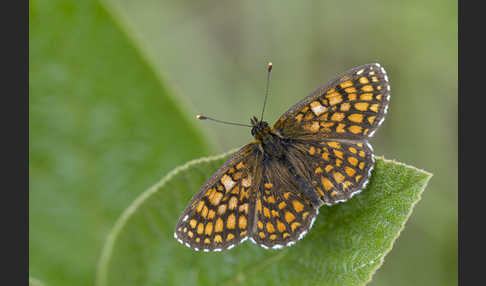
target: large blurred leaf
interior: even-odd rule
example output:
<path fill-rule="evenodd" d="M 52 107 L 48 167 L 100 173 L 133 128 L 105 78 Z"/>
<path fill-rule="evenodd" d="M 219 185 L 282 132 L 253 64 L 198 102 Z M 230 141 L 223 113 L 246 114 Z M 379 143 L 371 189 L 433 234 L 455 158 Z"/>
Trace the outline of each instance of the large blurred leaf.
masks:
<path fill-rule="evenodd" d="M 178 217 L 193 194 L 216 169 L 228 158 L 229 153 L 221 156 L 193 161 L 174 170 L 161 181 L 138 197 L 119 219 L 107 240 L 99 266 L 97 281 L 97 286 L 118 285 L 326 285 L 361 285 L 370 279 L 374 272 L 382 263 L 385 256 L 402 229 L 414 206 L 418 202 L 431 174 L 406 165 L 378 158 L 370 183 L 366 190 L 347 202 L 330 207 L 323 206 L 313 228 L 305 238 L 292 247 L 279 250 L 267 250 L 247 242 L 229 251 L 213 253 L 196 252 L 178 243 L 172 236 Z"/>
<path fill-rule="evenodd" d="M 30 1 L 29 20 L 30 133 L 29 154 L 30 189 L 29 198 L 29 273 L 50 285 L 93 285 L 96 264 L 105 237 L 118 216 L 140 192 L 172 168 L 192 158 L 207 155 L 208 146 L 197 131 L 185 118 L 194 114 L 185 105 L 182 113 L 167 89 L 124 33 L 117 26 L 105 9 L 96 1 L 51 0 L 47 1 Z"/>

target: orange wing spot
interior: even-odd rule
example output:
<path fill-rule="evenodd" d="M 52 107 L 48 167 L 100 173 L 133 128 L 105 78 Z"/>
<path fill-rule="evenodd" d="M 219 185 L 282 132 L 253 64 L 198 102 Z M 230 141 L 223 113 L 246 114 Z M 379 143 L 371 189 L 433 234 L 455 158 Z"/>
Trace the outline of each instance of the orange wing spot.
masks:
<path fill-rule="evenodd" d="M 340 133 L 344 133 L 345 131 L 344 127 L 346 126 L 345 124 L 342 123 L 338 124 L 338 125 L 336 129 L 336 132 Z"/>
<path fill-rule="evenodd" d="M 336 166 L 340 167 L 342 163 L 342 160 L 338 159 L 337 158 L 335 164 L 336 162 Z"/>
<path fill-rule="evenodd" d="M 360 152 L 359 150 L 359 156 L 364 158 L 365 157 L 365 153 L 362 149 Z"/>
<path fill-rule="evenodd" d="M 247 231 L 243 231 L 241 232 L 240 233 L 240 237 L 242 237 L 246 235 L 247 233 Z"/>
<path fill-rule="evenodd" d="M 379 112 L 378 111 L 379 104 L 374 104 L 370 106 L 370 109 L 375 112 Z"/>
<path fill-rule="evenodd" d="M 378 84 L 377 89 L 379 92 L 382 88 L 382 86 L 380 85 L 379 86 Z"/>
<path fill-rule="evenodd" d="M 221 236 L 222 235 L 217 234 L 219 235 L 215 235 L 214 240 L 215 243 L 221 243 L 223 240 Z"/>
<path fill-rule="evenodd" d="M 364 93 L 360 95 L 360 100 L 364 100 L 368 101 L 372 100 L 373 96 L 373 94 L 371 93 Z"/>
<path fill-rule="evenodd" d="M 235 220 L 235 216 L 234 214 L 230 214 L 227 219 L 227 228 L 230 229 L 234 229 L 235 227 L 236 222 Z"/>
<path fill-rule="evenodd" d="M 302 215 L 303 220 L 307 219 L 306 218 L 309 214 L 309 212 L 304 212 Z"/>
<path fill-rule="evenodd" d="M 350 93 L 356 93 L 357 92 L 356 88 L 352 87 L 348 88 L 347 89 L 346 87 L 345 92 Z"/>
<path fill-rule="evenodd" d="M 265 233 L 263 232 L 259 232 L 260 239 L 261 237 L 262 239 L 265 238 Z"/>
<path fill-rule="evenodd" d="M 361 77 L 359 80 L 359 81 L 361 84 L 365 84 L 369 83 L 369 80 L 365 77 Z"/>
<path fill-rule="evenodd" d="M 321 156 L 322 156 L 323 159 L 328 161 L 329 159 L 329 153 L 325 152 L 323 152 Z"/>
<path fill-rule="evenodd" d="M 343 152 L 338 150 L 333 150 L 334 153 L 336 157 L 337 157 L 341 159 L 343 159 Z"/>
<path fill-rule="evenodd" d="M 199 223 L 197 228 L 197 232 L 198 234 L 202 234 L 204 230 L 204 225 L 203 223 Z"/>
<path fill-rule="evenodd" d="M 334 167 L 334 166 L 330 164 L 326 166 L 325 169 L 325 170 L 328 174 Z"/>
<path fill-rule="evenodd" d="M 222 185 L 218 185 L 217 188 L 217 190 L 221 191 L 225 190 L 224 189 Z"/>
<path fill-rule="evenodd" d="M 376 94 L 376 99 L 378 100 L 382 100 L 382 94 L 378 94 L 377 96 Z"/>
<path fill-rule="evenodd" d="M 269 238 L 271 239 L 269 240 L 274 240 L 278 237 L 277 236 L 276 234 L 272 234 L 272 236 L 271 234 Z"/>
<path fill-rule="evenodd" d="M 258 212 L 261 212 L 262 210 L 261 200 L 257 200 L 256 208 Z"/>
<path fill-rule="evenodd" d="M 363 115 L 361 114 L 352 114 L 348 116 L 348 120 L 353 121 L 351 122 L 361 123 L 363 120 Z"/>
<path fill-rule="evenodd" d="M 332 114 L 331 119 L 333 121 L 338 121 L 338 122 L 343 120 L 345 116 L 344 117 L 344 113 L 337 112 L 337 113 Z"/>
<path fill-rule="evenodd" d="M 279 217 L 279 212 L 272 209 L 271 211 L 272 217 Z"/>
<path fill-rule="evenodd" d="M 309 107 L 308 106 L 304 107 L 301 111 L 303 113 L 307 112 L 309 109 Z"/>
<path fill-rule="evenodd" d="M 322 177 L 321 180 L 321 182 L 326 191 L 328 191 L 334 187 L 334 186 L 330 180 L 324 177 Z"/>
<path fill-rule="evenodd" d="M 183 232 L 187 232 L 187 227 L 184 227 Z"/>
<path fill-rule="evenodd" d="M 191 219 L 189 223 L 190 226 L 192 226 L 190 227 L 194 229 L 196 227 L 197 223 L 198 222 L 194 219 Z"/>
<path fill-rule="evenodd" d="M 229 233 L 226 238 L 226 241 L 229 241 L 233 239 L 234 237 L 235 236 L 231 233 Z"/>
<path fill-rule="evenodd" d="M 227 207 L 224 203 L 224 205 L 221 205 L 219 206 L 217 211 L 218 215 L 223 215 L 225 212 Z"/>
<path fill-rule="evenodd" d="M 369 130 L 367 127 L 363 132 L 364 135 L 367 135 L 369 131 Z"/>
<path fill-rule="evenodd" d="M 365 166 L 365 162 L 361 162 L 359 165 L 359 168 L 362 170 L 364 167 Z"/>
<path fill-rule="evenodd" d="M 355 170 L 347 166 L 346 165 L 345 170 L 346 174 L 350 177 L 355 176 L 353 175 L 357 172 Z"/>
<path fill-rule="evenodd" d="M 288 233 L 284 233 L 283 236 L 284 240 L 285 238 L 290 236 Z"/>
<path fill-rule="evenodd" d="M 304 207 L 304 205 L 298 201 L 297 200 L 293 200 L 292 202 L 293 206 L 297 213 L 299 213 L 303 211 Z"/>
<path fill-rule="evenodd" d="M 285 219 L 287 222 L 288 223 L 292 222 L 295 218 L 295 217 L 291 212 L 287 211 L 285 213 Z"/>
<path fill-rule="evenodd" d="M 363 144 L 361 143 L 357 143 L 356 145 L 361 148 L 363 147 Z"/>
<path fill-rule="evenodd" d="M 275 199 L 273 195 L 272 195 L 267 198 L 267 202 L 271 203 L 275 203 Z"/>
<path fill-rule="evenodd" d="M 375 75 L 375 73 L 376 72 L 372 71 L 367 74 L 369 75 Z"/>
<path fill-rule="evenodd" d="M 265 188 L 269 189 L 273 188 L 273 184 L 271 183 L 266 183 L 264 184 Z"/>
<path fill-rule="evenodd" d="M 362 87 L 361 90 L 366 91 L 364 92 L 369 92 L 374 90 L 372 86 L 370 85 L 366 85 Z"/>
<path fill-rule="evenodd" d="M 216 191 L 216 190 L 217 189 L 213 188 L 209 190 L 208 191 L 206 194 L 206 195 L 210 200 L 214 194 Z"/>
<path fill-rule="evenodd" d="M 278 206 L 280 210 L 281 209 L 282 209 L 286 207 L 286 203 L 284 202 L 280 202 Z"/>
<path fill-rule="evenodd" d="M 351 165 L 356 166 L 357 166 L 358 162 L 358 160 L 354 157 L 348 157 L 348 161 Z"/>
<path fill-rule="evenodd" d="M 312 132 L 316 132 L 319 131 L 320 127 L 319 126 L 319 122 L 315 121 L 311 123 L 306 125 L 306 129 L 307 129 Z"/>
<path fill-rule="evenodd" d="M 352 94 L 348 94 L 348 100 L 351 101 L 356 100 L 357 99 L 357 95 L 354 93 Z"/>
<path fill-rule="evenodd" d="M 354 134 L 358 134 L 362 132 L 362 127 L 357 125 L 353 125 L 348 128 L 350 132 Z"/>
<path fill-rule="evenodd" d="M 233 175 L 233 179 L 237 181 L 241 179 L 242 175 L 242 172 L 238 172 Z M 236 188 L 237 187 L 233 188 L 236 189 Z"/>
<path fill-rule="evenodd" d="M 350 103 L 346 102 L 345 102 L 341 104 L 340 109 L 342 111 L 349 111 L 351 106 Z"/>
<path fill-rule="evenodd" d="M 198 237 L 194 240 L 198 243 L 200 242 L 200 238 Z"/>
<path fill-rule="evenodd" d="M 192 238 L 194 237 L 194 233 L 190 231 L 189 230 L 188 235 L 191 239 Z"/>
<path fill-rule="evenodd" d="M 238 201 L 237 197 L 233 196 L 229 199 L 228 206 L 229 210 L 232 210 L 236 208 L 237 206 Z"/>
<path fill-rule="evenodd" d="M 357 149 L 353 147 L 349 147 L 348 150 L 353 153 L 356 154 L 357 154 Z"/>
<path fill-rule="evenodd" d="M 273 224 L 269 222 L 266 223 L 266 228 L 269 233 L 271 233 L 275 232 L 275 229 Z"/>
<path fill-rule="evenodd" d="M 331 197 L 335 197 L 337 194 L 337 192 L 335 191 L 333 191 L 330 193 Z"/>
<path fill-rule="evenodd" d="M 369 104 L 370 103 L 363 102 L 359 102 L 354 105 L 355 109 L 356 109 L 360 111 L 367 111 Z"/>
<path fill-rule="evenodd" d="M 298 123 L 300 123 L 303 117 L 303 114 L 300 114 L 299 112 L 299 114 L 295 116 L 295 120 L 296 119 Z"/>
<path fill-rule="evenodd" d="M 228 171 L 228 173 L 232 174 L 233 172 L 234 174 L 235 169 L 234 168 L 230 168 Z"/>
<path fill-rule="evenodd" d="M 239 222 L 238 224 L 240 229 L 246 229 L 247 224 L 247 220 L 245 216 L 240 216 L 239 218 Z"/>
<path fill-rule="evenodd" d="M 307 121 L 312 120 L 310 119 L 314 118 L 314 114 L 311 112 L 309 112 L 305 114 L 304 119 Z"/>
<path fill-rule="evenodd" d="M 352 185 L 352 182 L 348 181 L 345 181 L 343 184 L 344 188 L 345 189 L 350 188 L 348 187 Z"/>
<path fill-rule="evenodd" d="M 355 177 L 356 182 L 360 182 L 359 181 L 362 176 L 360 175 L 359 175 Z"/>
<path fill-rule="evenodd" d="M 322 167 L 317 167 L 319 168 L 316 168 L 314 173 L 317 174 L 319 174 L 323 172 L 324 171 L 320 168 Z"/>
<path fill-rule="evenodd" d="M 292 231 L 296 231 L 294 230 L 301 225 L 299 222 L 295 222 L 291 224 L 291 227 Z"/>
<path fill-rule="evenodd" d="M 335 181 L 339 184 L 343 182 L 345 178 L 344 175 L 339 172 L 334 172 L 333 176 Z"/>
<path fill-rule="evenodd" d="M 289 197 L 291 193 L 289 192 L 287 192 L 283 194 L 284 198 L 287 200 Z"/>
<path fill-rule="evenodd" d="M 198 213 L 201 212 L 202 209 L 205 204 L 204 201 L 200 201 L 197 206 L 196 210 Z"/>
<path fill-rule="evenodd" d="M 212 220 L 213 218 L 214 220 L 215 215 L 215 211 L 213 210 L 209 210 L 208 217 L 207 218 Z"/>
<path fill-rule="evenodd" d="M 314 155 L 315 153 L 315 148 L 316 147 L 312 146 L 308 149 L 310 150 L 308 151 L 310 155 Z"/>
<path fill-rule="evenodd" d="M 205 232 L 205 234 L 209 236 L 211 235 L 213 230 L 213 226 L 212 222 L 208 222 L 206 225 Z"/>
<path fill-rule="evenodd" d="M 335 105 L 339 103 L 343 101 L 341 100 L 343 100 L 341 95 L 335 95 L 337 96 L 333 96 L 329 98 L 329 104 L 332 105 L 330 106 Z"/>
<path fill-rule="evenodd" d="M 376 116 L 370 116 L 367 118 L 370 124 L 373 124 L 374 120 L 375 120 Z"/>
<path fill-rule="evenodd" d="M 246 203 L 244 204 L 239 207 L 239 211 L 241 212 L 245 212 L 243 213 L 248 214 L 248 203 Z"/>
<path fill-rule="evenodd" d="M 224 186 L 226 190 L 226 191 L 230 191 L 233 186 L 235 183 L 231 178 L 231 177 L 225 174 L 221 179 L 221 182 Z"/>
<path fill-rule="evenodd" d="M 223 197 L 223 193 L 217 192 L 215 192 L 213 196 L 209 198 L 210 203 L 215 206 L 218 205 Z"/>
<path fill-rule="evenodd" d="M 218 219 L 216 221 L 214 231 L 217 232 L 222 232 L 224 227 L 224 224 L 222 219 L 218 217 Z"/>
<path fill-rule="evenodd" d="M 336 149 L 340 149 L 341 147 L 341 146 L 338 142 L 330 141 L 332 142 L 328 142 L 327 145 L 331 147 Z"/>
<path fill-rule="evenodd" d="M 316 189 L 319 195 L 322 197 L 324 196 L 324 194 L 322 190 L 320 188 L 316 187 Z"/>
<path fill-rule="evenodd" d="M 244 163 L 243 162 L 239 162 L 236 166 L 236 170 L 237 168 L 238 170 L 244 167 Z"/>
<path fill-rule="evenodd" d="M 276 221 L 277 225 L 277 230 L 281 233 L 285 231 L 286 229 L 285 223 L 284 225 L 280 220 L 278 220 Z"/>
<path fill-rule="evenodd" d="M 259 220 L 257 223 L 257 225 L 259 229 L 263 229 L 263 225 L 262 221 Z"/>
<path fill-rule="evenodd" d="M 352 81 L 347 81 L 342 83 L 339 85 L 343 88 L 345 88 L 353 86 L 353 85 Z"/>
<path fill-rule="evenodd" d="M 378 82 L 378 78 L 376 76 L 372 76 L 371 80 L 372 78 L 372 82 Z"/>
<path fill-rule="evenodd" d="M 268 218 L 270 218 L 270 212 L 268 208 L 266 207 L 264 207 L 263 212 L 264 216 Z"/>
<path fill-rule="evenodd" d="M 248 178 L 244 178 L 242 181 L 242 185 L 243 187 L 247 187 L 251 186 L 251 181 L 252 183 L 251 177 L 246 177 Z"/>
<path fill-rule="evenodd" d="M 202 217 L 205 218 L 207 217 L 208 209 L 206 206 L 204 206 L 202 211 L 201 214 Z"/>
<path fill-rule="evenodd" d="M 210 239 L 209 238 L 205 238 L 204 241 L 205 244 L 210 244 Z"/>
<path fill-rule="evenodd" d="M 317 116 L 321 115 L 322 113 L 326 112 L 327 108 L 321 105 L 322 104 L 318 101 L 313 101 L 315 102 L 310 103 L 310 107 L 311 107 L 313 113 Z"/>

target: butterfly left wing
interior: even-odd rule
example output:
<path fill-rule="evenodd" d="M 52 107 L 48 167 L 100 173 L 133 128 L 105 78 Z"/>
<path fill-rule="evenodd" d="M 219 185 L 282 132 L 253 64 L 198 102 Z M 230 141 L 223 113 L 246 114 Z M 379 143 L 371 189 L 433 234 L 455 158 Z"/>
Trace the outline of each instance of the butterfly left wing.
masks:
<path fill-rule="evenodd" d="M 310 202 L 299 190 L 298 183 L 286 166 L 277 160 L 269 159 L 264 163 L 262 180 L 256 196 L 256 204 L 255 223 L 251 233 L 252 241 L 265 248 L 269 248 L 278 249 L 283 247 L 292 245 L 309 231 L 318 213 L 318 208 L 314 207 Z"/>
<path fill-rule="evenodd" d="M 259 159 L 255 143 L 251 143 L 243 147 L 228 160 L 200 189 L 194 196 L 179 218 L 174 236 L 179 242 L 195 250 L 218 251 L 229 249 L 249 238 L 248 228 L 253 223 L 254 197 L 254 188 L 258 187 L 259 173 L 261 173 Z"/>
<path fill-rule="evenodd" d="M 382 122 L 387 111 L 390 95 L 390 87 L 385 70 L 378 64 L 368 64 L 354 68 L 339 76 L 300 101 L 280 117 L 273 127 L 285 138 L 327 138 L 357 140 L 371 137 Z"/>

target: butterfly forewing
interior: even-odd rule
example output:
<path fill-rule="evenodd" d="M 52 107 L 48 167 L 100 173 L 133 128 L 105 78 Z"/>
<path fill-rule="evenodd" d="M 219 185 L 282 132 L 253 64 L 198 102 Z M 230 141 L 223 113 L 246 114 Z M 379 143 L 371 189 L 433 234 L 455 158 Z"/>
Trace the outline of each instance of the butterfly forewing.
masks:
<path fill-rule="evenodd" d="M 253 220 L 254 201 L 253 188 L 258 182 L 258 169 L 260 165 L 257 161 L 259 156 L 255 151 L 255 144 L 248 144 L 230 158 L 207 182 L 195 195 L 180 217 L 174 235 L 181 243 L 196 250 L 221 250 L 228 249 L 248 238 L 248 230 Z"/>
<path fill-rule="evenodd" d="M 308 140 L 304 141 L 298 141 L 291 145 L 288 152 L 289 159 L 307 179 L 311 183 L 313 188 L 318 194 L 322 201 L 329 205 L 339 202 L 345 201 L 363 189 L 366 185 L 369 179 L 373 166 L 374 160 L 371 146 L 367 143 L 330 140 L 315 141 Z"/>
<path fill-rule="evenodd" d="M 281 165 L 275 160 L 265 165 L 262 182 L 257 193 L 255 225 L 252 234 L 253 241 L 265 248 L 271 248 L 276 249 L 291 245 L 304 236 L 311 227 L 318 212 L 304 196 L 299 191 L 296 183 L 291 180 L 292 175 L 286 171 L 285 166 Z"/>
<path fill-rule="evenodd" d="M 390 88 L 385 70 L 378 64 L 369 64 L 355 68 L 340 76 L 318 89 L 298 103 L 281 116 L 274 126 L 285 138 L 322 138 L 345 139 L 361 139 L 371 137 L 383 120 L 386 113 L 390 95 Z"/>

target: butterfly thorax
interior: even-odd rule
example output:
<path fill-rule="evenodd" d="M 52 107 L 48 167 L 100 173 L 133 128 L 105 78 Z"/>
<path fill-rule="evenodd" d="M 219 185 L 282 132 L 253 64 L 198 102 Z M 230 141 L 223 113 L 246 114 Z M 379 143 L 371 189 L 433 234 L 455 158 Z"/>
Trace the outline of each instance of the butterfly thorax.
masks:
<path fill-rule="evenodd" d="M 251 134 L 253 135 L 261 147 L 264 154 L 275 158 L 280 158 L 284 156 L 285 150 L 281 136 L 279 136 L 276 130 L 269 126 L 267 122 L 263 121 L 259 121 L 256 117 L 251 118 L 252 127 Z"/>

